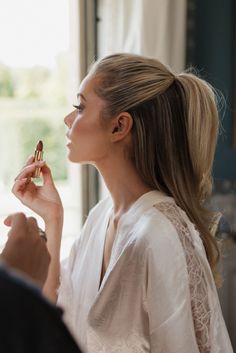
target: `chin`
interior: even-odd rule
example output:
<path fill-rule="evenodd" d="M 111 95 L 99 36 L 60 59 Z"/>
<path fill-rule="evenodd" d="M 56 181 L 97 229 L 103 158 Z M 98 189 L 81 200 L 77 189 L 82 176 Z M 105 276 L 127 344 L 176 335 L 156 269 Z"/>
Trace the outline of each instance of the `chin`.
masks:
<path fill-rule="evenodd" d="M 74 156 L 69 152 L 67 156 L 67 157 L 70 162 L 77 163 L 77 158 L 74 157 L 76 156 Z"/>
<path fill-rule="evenodd" d="M 81 163 L 78 159 L 72 158 L 68 156 L 68 160 L 73 163 Z"/>
<path fill-rule="evenodd" d="M 70 162 L 80 164 L 89 164 L 89 162 L 87 162 L 87 161 L 83 159 L 78 157 L 79 156 L 73 156 L 73 155 L 69 153 L 67 157 Z"/>

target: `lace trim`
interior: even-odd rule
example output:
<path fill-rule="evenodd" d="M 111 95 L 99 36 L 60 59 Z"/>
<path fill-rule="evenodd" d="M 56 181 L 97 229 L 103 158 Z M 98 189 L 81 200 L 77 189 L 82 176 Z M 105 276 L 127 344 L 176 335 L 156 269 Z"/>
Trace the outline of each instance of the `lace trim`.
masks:
<path fill-rule="evenodd" d="M 189 229 L 176 205 L 168 202 L 162 202 L 153 206 L 164 214 L 173 225 L 177 231 L 180 240 L 185 253 L 189 282 L 192 314 L 196 338 L 196 339 L 200 353 L 211 353 L 210 332 L 211 312 L 209 307 L 207 291 L 207 283 L 204 274 L 201 262 L 196 254 L 195 248 Z"/>

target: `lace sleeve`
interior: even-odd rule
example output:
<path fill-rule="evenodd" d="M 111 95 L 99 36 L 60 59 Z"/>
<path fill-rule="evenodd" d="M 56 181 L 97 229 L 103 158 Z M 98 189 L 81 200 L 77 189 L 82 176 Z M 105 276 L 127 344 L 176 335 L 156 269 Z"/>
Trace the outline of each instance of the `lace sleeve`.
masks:
<path fill-rule="evenodd" d="M 173 203 L 162 202 L 154 206 L 155 208 L 165 215 L 174 227 L 177 233 L 185 254 L 187 268 L 191 306 L 192 317 L 195 333 L 197 343 L 200 353 L 211 353 L 210 330 L 211 312 L 209 308 L 207 282 L 204 273 L 203 266 L 197 254 L 192 237 L 187 225 L 182 216 L 178 207 Z"/>

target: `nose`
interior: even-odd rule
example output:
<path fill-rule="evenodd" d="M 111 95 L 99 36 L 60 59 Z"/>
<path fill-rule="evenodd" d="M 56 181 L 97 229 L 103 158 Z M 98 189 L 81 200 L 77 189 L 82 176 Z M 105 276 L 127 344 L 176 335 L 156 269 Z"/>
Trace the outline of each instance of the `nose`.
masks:
<path fill-rule="evenodd" d="M 64 120 L 65 125 L 69 128 L 71 128 L 72 125 L 75 118 L 75 112 L 76 111 L 72 112 L 65 117 Z"/>

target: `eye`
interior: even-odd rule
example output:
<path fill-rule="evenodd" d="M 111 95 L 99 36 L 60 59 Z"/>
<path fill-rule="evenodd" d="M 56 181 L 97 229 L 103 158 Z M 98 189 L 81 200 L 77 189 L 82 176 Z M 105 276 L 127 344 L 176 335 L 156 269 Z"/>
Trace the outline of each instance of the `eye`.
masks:
<path fill-rule="evenodd" d="M 84 108 L 84 106 L 80 104 L 81 105 L 74 105 L 72 106 L 80 112 L 82 112 Z"/>

